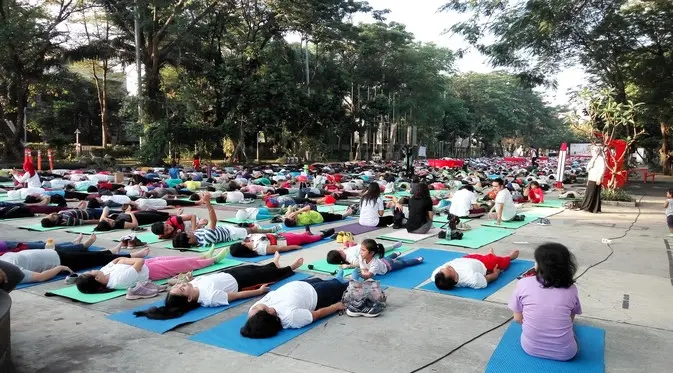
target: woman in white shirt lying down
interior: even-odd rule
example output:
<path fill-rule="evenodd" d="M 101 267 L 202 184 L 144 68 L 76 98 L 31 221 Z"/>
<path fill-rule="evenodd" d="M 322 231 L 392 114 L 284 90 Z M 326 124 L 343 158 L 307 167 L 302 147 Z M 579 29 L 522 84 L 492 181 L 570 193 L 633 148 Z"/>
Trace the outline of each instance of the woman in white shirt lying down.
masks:
<path fill-rule="evenodd" d="M 348 287 L 348 283 L 343 280 L 343 271 L 340 271 L 336 278 L 329 280 L 323 280 L 319 278 L 311 278 L 306 280 L 289 282 L 278 289 L 270 292 L 250 308 L 247 321 L 240 331 L 241 335 L 248 338 L 269 338 L 274 336 L 283 329 L 301 328 L 315 321 L 345 309 L 344 305 L 341 301 L 343 294 Z"/>
<path fill-rule="evenodd" d="M 264 294 L 269 291 L 265 284 L 277 282 L 292 275 L 297 268 L 303 264 L 303 258 L 298 259 L 290 266 L 280 267 L 280 254 L 276 253 L 273 262 L 262 266 L 256 265 L 243 265 L 216 273 L 197 277 L 186 283 L 175 285 L 169 292 L 165 300 L 164 306 L 158 307 L 152 307 L 146 310 L 133 312 L 137 316 L 144 316 L 150 319 L 162 320 L 178 318 L 190 311 L 202 307 L 213 307 L 224 306 L 236 300 L 248 298 Z M 256 287 L 262 285 L 259 289 L 251 290 L 245 290 Z"/>
<path fill-rule="evenodd" d="M 228 253 L 226 248 L 221 250 L 218 254 L 214 255 L 214 247 L 210 251 L 199 257 L 164 256 L 147 259 L 137 258 L 117 258 L 99 270 L 89 271 L 79 276 L 75 282 L 79 291 L 86 294 L 104 293 L 119 289 L 126 289 L 133 286 L 139 282 L 149 280 L 155 281 L 172 277 L 181 273 L 199 269 L 210 266 L 223 260 Z"/>

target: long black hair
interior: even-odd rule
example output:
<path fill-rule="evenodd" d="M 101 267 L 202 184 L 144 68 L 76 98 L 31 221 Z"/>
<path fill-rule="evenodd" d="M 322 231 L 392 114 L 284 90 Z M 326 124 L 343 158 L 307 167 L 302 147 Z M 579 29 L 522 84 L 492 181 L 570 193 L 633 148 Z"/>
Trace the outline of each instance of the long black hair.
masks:
<path fill-rule="evenodd" d="M 427 184 L 423 183 L 417 183 L 413 191 L 413 198 L 416 199 L 430 199 L 430 193 Z"/>
<path fill-rule="evenodd" d="M 361 199 L 361 206 L 363 206 L 370 203 L 375 205 L 381 193 L 380 186 L 377 182 L 371 182 L 368 187 L 367 191 L 364 194 Z"/>
<path fill-rule="evenodd" d="M 273 315 L 263 310 L 261 310 L 249 318 L 240 330 L 240 334 L 245 337 L 257 339 L 273 337 L 283 329 L 281 321 L 277 315 Z"/>
<path fill-rule="evenodd" d="M 93 275 L 89 274 L 82 274 L 76 278 L 75 283 L 77 288 L 81 293 L 88 294 L 106 293 L 114 291 L 114 289 L 109 289 L 103 284 L 97 281 Z"/>
<path fill-rule="evenodd" d="M 164 320 L 178 318 L 190 311 L 200 307 L 199 301 L 189 301 L 187 296 L 180 295 L 176 295 L 168 293 L 166 297 L 164 306 L 156 307 L 150 307 L 149 309 L 142 311 L 135 311 L 133 314 L 137 317 L 145 316 L 149 319 L 160 320 Z"/>
<path fill-rule="evenodd" d="M 332 250 L 328 251 L 326 259 L 327 263 L 332 264 L 338 265 L 345 264 L 349 264 L 342 256 L 339 250 Z"/>
<path fill-rule="evenodd" d="M 380 258 L 383 258 L 385 255 L 385 247 L 381 244 L 372 239 L 366 239 L 362 241 L 362 245 L 370 252 L 374 252 L 374 255 L 379 255 Z"/>
<path fill-rule="evenodd" d="M 534 257 L 537 264 L 537 272 L 536 277 L 539 283 L 545 288 L 568 288 L 574 284 L 574 278 L 577 268 L 575 257 L 564 245 L 557 243 L 546 243 L 541 245 L 535 250 Z"/>
<path fill-rule="evenodd" d="M 187 233 L 185 232 L 180 231 L 173 237 L 172 244 L 174 248 L 189 248 L 192 246 L 189 241 L 189 237 Z"/>

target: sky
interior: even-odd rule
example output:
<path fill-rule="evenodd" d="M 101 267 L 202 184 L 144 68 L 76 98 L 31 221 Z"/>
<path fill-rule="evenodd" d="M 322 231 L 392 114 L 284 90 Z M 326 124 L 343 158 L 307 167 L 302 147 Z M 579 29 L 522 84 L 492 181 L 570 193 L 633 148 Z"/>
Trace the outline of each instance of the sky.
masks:
<path fill-rule="evenodd" d="M 461 37 L 444 33 L 451 26 L 464 20 L 467 16 L 451 12 L 437 12 L 439 8 L 447 2 L 446 0 L 367 0 L 374 9 L 390 9 L 387 20 L 405 24 L 408 31 L 414 34 L 417 40 L 424 42 L 433 42 L 438 45 L 453 50 L 470 47 Z M 564 70 L 557 75 L 558 85 L 557 90 L 541 89 L 548 103 L 552 105 L 559 105 L 568 103 L 568 91 L 574 89 L 585 82 L 585 75 L 581 67 L 577 67 Z M 456 66 L 459 72 L 470 72 L 485 73 L 494 70 L 489 64 L 486 57 L 475 51 L 471 51 L 456 61 Z M 354 18 L 354 22 L 372 22 L 371 16 L 361 15 Z"/>

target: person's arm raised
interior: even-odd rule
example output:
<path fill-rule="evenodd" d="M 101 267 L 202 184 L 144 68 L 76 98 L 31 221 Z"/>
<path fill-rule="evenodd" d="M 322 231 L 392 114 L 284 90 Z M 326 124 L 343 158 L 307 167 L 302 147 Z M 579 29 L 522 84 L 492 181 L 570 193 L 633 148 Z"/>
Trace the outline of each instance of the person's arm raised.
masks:
<path fill-rule="evenodd" d="M 209 221 L 208 225 L 210 229 L 215 229 L 217 224 L 217 216 L 213 207 L 209 200 L 207 200 L 205 204 L 208 210 Z"/>
<path fill-rule="evenodd" d="M 338 303 L 333 304 L 330 306 L 326 307 L 313 311 L 311 311 L 311 316 L 312 314 L 313 321 L 316 321 L 323 318 L 345 309 L 345 305 L 341 302 L 336 302 Z"/>

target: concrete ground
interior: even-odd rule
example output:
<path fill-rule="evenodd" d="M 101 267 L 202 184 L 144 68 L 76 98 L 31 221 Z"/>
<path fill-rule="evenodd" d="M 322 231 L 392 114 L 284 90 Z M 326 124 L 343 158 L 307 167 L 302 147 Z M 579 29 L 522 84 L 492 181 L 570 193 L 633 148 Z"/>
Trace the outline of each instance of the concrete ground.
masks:
<path fill-rule="evenodd" d="M 189 336 L 212 327 L 247 310 L 252 301 L 211 317 L 160 335 L 106 319 L 107 315 L 137 306 L 144 301 L 127 301 L 124 297 L 92 305 L 79 304 L 58 297 L 46 298 L 44 292 L 64 285 L 59 281 L 12 292 L 12 352 L 17 371 L 26 373 L 97 372 L 282 372 L 345 372 L 382 373 L 411 372 L 437 359 L 467 341 L 507 320 L 511 315 L 506 303 L 515 285 L 511 283 L 484 301 L 474 301 L 416 290 L 388 289 L 388 309 L 378 319 L 368 319 L 337 316 L 259 358 L 190 341 Z M 641 208 L 604 206 L 602 214 L 567 211 L 551 217 L 551 226 L 528 225 L 509 237 L 492 245 L 499 254 L 520 248 L 522 258 L 531 260 L 536 245 L 549 241 L 560 242 L 571 248 L 577 257 L 581 271 L 611 255 L 607 261 L 590 269 L 577 283 L 584 312 L 576 322 L 606 329 L 606 371 L 611 373 L 626 372 L 672 372 L 671 355 L 673 351 L 673 266 L 662 205 L 671 179 L 659 179 L 655 185 L 633 184 L 630 188 L 638 200 L 643 194 Z M 503 326 L 469 343 L 421 372 L 482 372 L 507 327 Z M 71 240 L 76 236 L 65 232 L 37 233 L 20 230 L 15 227 L 40 220 L 27 219 L 0 224 L 3 239 L 42 240 L 53 237 L 57 242 Z M 302 255 L 308 263 L 323 257 L 328 249 L 338 246 L 335 242 L 284 255 L 280 263 L 287 263 Z M 470 252 L 470 250 L 433 244 L 436 239 L 430 238 L 412 246 Z M 164 250 L 153 244 L 152 255 L 195 255 Z M 98 246 L 111 246 L 115 234 L 99 235 Z M 600 239 L 621 237 L 607 247 Z M 219 217 L 230 216 L 235 212 L 218 210 Z M 204 209 L 194 208 L 186 210 L 206 215 Z M 629 299 L 628 306 L 623 302 L 626 294 Z"/>

